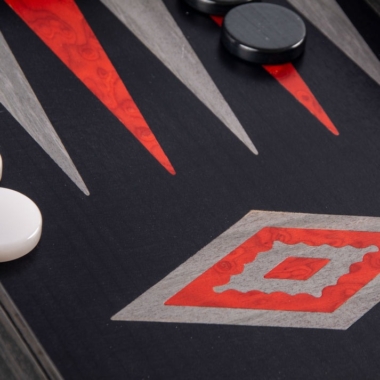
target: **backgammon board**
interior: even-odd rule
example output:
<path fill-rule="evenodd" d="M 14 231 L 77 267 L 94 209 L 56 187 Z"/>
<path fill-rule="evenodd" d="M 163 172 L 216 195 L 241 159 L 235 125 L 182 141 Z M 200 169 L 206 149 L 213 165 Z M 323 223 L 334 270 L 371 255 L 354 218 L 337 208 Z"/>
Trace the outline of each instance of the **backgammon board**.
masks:
<path fill-rule="evenodd" d="M 0 264 L 1 283 L 58 371 L 45 371 L 45 378 L 90 379 L 377 379 L 380 372 L 379 349 L 380 325 L 380 124 L 380 21 L 377 1 L 341 0 L 274 0 L 269 2 L 291 8 L 305 20 L 308 35 L 305 53 L 294 62 L 269 67 L 247 63 L 229 54 L 220 43 L 222 18 L 201 14 L 179 0 L 1 0 L 0 7 L 0 149 L 5 167 L 1 186 L 18 191 L 33 199 L 43 213 L 43 235 L 37 247 L 23 258 Z M 30 378 L 26 373 L 14 374 L 9 363 L 9 379 Z"/>

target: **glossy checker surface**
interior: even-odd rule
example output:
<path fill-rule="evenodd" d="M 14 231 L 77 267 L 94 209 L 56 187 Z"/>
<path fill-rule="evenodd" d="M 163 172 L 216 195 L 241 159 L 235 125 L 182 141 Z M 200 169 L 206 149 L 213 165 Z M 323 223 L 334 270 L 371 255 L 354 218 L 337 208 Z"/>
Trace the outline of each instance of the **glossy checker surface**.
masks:
<path fill-rule="evenodd" d="M 223 36 L 222 40 L 226 48 L 233 54 L 242 59 L 252 62 L 264 64 L 272 64 L 283 63 L 297 58 L 303 51 L 306 38 L 306 28 L 304 23 L 300 17 L 292 11 L 284 7 L 272 4 L 260 3 L 250 3 L 235 8 L 230 11 L 225 18 L 223 28 Z"/>
<path fill-rule="evenodd" d="M 0 188 L 0 262 L 13 260 L 25 255 L 35 248 L 40 239 L 42 230 L 42 217 L 38 208 L 35 203 L 25 196 L 15 191 L 7 189 Z"/>
<path fill-rule="evenodd" d="M 220 15 L 225 14 L 231 9 L 236 6 L 258 0 L 185 0 L 188 4 L 197 10 L 201 12 L 216 15 Z"/>

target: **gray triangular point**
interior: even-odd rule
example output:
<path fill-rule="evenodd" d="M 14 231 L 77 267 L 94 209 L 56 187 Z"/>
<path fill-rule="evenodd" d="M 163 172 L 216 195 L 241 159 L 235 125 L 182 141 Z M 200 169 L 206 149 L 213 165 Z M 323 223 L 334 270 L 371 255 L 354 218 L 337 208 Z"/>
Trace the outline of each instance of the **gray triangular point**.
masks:
<path fill-rule="evenodd" d="M 380 4 L 379 0 L 366 0 L 367 4 L 379 15 L 380 15 Z"/>
<path fill-rule="evenodd" d="M 376 56 L 354 26 L 336 1 L 337 0 L 320 0 L 316 1 L 308 0 L 288 0 L 288 2 L 313 24 L 328 38 L 376 82 L 380 85 L 380 62 Z"/>
<path fill-rule="evenodd" d="M 38 100 L 3 36 L 0 31 L 0 101 L 8 111 L 54 161 L 68 176 L 78 187 L 84 194 L 89 195 L 89 191 L 66 150 Z"/>
<path fill-rule="evenodd" d="M 224 123 L 254 154 L 259 154 L 249 137 L 199 59 L 168 10 L 161 0 L 100 0 L 172 73 L 213 113 L 216 117 Z"/>

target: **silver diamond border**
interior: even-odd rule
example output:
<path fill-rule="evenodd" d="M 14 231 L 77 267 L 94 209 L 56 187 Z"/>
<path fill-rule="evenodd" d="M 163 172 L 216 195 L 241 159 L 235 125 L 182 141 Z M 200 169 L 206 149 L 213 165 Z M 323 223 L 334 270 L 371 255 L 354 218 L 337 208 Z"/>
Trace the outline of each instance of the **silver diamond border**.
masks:
<path fill-rule="evenodd" d="M 331 329 L 343 330 L 347 329 L 380 301 L 380 276 L 378 276 L 364 287 L 333 313 L 294 312 L 290 311 L 255 310 L 228 308 L 165 306 L 164 302 L 182 289 L 209 268 L 253 235 L 265 227 L 304 228 L 374 232 L 380 232 L 380 218 L 374 217 L 344 216 L 260 211 L 251 211 L 238 222 L 185 262 L 154 286 L 111 318 L 115 321 L 132 321 L 217 324 L 255 326 Z"/>

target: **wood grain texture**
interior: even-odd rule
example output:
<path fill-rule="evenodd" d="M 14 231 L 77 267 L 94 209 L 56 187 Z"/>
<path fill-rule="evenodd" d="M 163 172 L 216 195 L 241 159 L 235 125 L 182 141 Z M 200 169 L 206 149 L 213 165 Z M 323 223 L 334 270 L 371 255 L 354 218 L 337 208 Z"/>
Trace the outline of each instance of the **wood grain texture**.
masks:
<path fill-rule="evenodd" d="M 379 249 L 380 245 L 380 218 L 257 211 L 252 211 L 237 223 L 181 265 L 162 280 L 114 316 L 112 320 L 226 324 L 236 325 L 298 327 L 336 329 L 347 329 L 364 314 L 380 301 L 380 295 L 377 290 L 380 283 Z M 303 292 L 292 295 L 279 291 L 267 295 L 273 303 L 270 308 L 268 299 L 260 300 L 256 306 L 246 297 L 259 295 L 261 288 L 245 293 L 226 291 L 218 294 L 222 297 L 230 297 L 227 304 L 223 305 L 217 302 L 197 302 L 212 292 L 215 301 L 219 286 L 228 277 L 243 270 L 247 261 L 240 259 L 245 255 L 256 255 L 260 252 L 267 256 L 273 245 L 273 236 L 268 236 L 277 229 L 276 238 L 291 245 L 297 244 L 301 240 L 309 246 L 314 244 L 324 252 L 316 254 L 335 262 L 335 271 L 341 271 L 331 287 L 332 276 L 328 272 L 326 278 L 327 286 L 320 298 Z M 211 287 L 204 288 L 196 294 L 197 301 L 173 299 L 179 294 L 201 280 L 208 281 Z M 337 249 L 347 247 L 346 255 L 334 255 L 334 250 L 327 250 L 328 245 Z M 293 250 L 281 256 L 280 261 L 294 254 Z M 265 267 L 262 272 L 262 278 L 269 268 Z M 253 245 L 249 251 L 245 249 L 247 245 Z M 310 277 L 310 286 L 314 287 L 313 281 Z M 298 306 L 289 310 L 299 300 Z M 298 287 L 301 281 L 294 281 Z M 298 245 L 297 249 L 303 250 L 302 246 Z M 325 277 L 321 269 L 321 277 Z M 291 233 L 284 231 L 292 229 Z M 326 271 L 330 272 L 327 264 Z"/>
<path fill-rule="evenodd" d="M 327 230 L 279 228 L 265 227 L 231 252 L 168 300 L 166 305 L 230 308 L 284 311 L 317 312 L 331 313 L 335 311 L 380 272 L 376 262 L 379 258 L 380 237 L 378 233 L 354 232 Z M 332 262 L 314 276 L 303 282 L 297 280 L 265 279 L 265 275 L 285 259 L 293 256 L 300 258 L 328 259 Z M 373 261 L 370 258 L 373 251 Z"/>
<path fill-rule="evenodd" d="M 380 16 L 380 1 L 378 0 L 365 0 L 379 16 Z"/>
<path fill-rule="evenodd" d="M 89 196 L 89 191 L 51 123 L 48 118 L 29 83 L 0 31 L 0 101 L 5 107 L 19 123 L 54 161 L 85 194 Z"/>
<path fill-rule="evenodd" d="M 79 9 L 73 0 L 5 0 L 11 7 L 24 21 L 103 104 L 111 111 L 136 138 L 156 159 L 170 174 L 175 174 L 175 170 L 152 132 L 98 40 Z"/>
<path fill-rule="evenodd" d="M 292 63 L 284 63 L 286 64 L 272 65 L 263 65 L 263 68 L 270 74 L 292 95 L 331 132 L 336 135 L 339 135 L 339 132 L 314 95 L 308 86 L 302 78 Z M 223 16 L 210 16 L 219 26 L 222 26 L 224 18 Z"/>
<path fill-rule="evenodd" d="M 40 344 L 1 284 L 0 285 L 0 378 L 10 380 L 62 380 L 61 376 Z"/>
<path fill-rule="evenodd" d="M 297 71 L 292 63 L 286 63 L 288 64 L 276 65 L 263 65 L 264 69 L 268 72 L 290 93 L 313 115 L 332 133 L 335 135 L 340 135 L 338 130 L 315 97 L 308 86 Z"/>
<path fill-rule="evenodd" d="M 351 246 L 335 247 L 325 244 L 318 246 L 310 246 L 304 243 L 286 244 L 277 239 L 270 251 L 263 252 L 254 257 L 250 254 L 255 250 L 251 249 L 245 250 L 245 254 L 233 259 L 231 263 L 247 259 L 242 272 L 232 276 L 226 284 L 213 288 L 218 293 L 231 289 L 247 293 L 254 288 L 266 293 L 265 297 L 278 291 L 294 296 L 304 293 L 319 298 L 325 296 L 325 289 L 336 285 L 340 277 L 350 272 L 350 266 L 355 262 L 360 262 L 366 253 L 378 251 L 375 246 L 369 246 L 365 248 L 356 248 Z M 326 265 L 322 271 L 312 266 L 303 269 L 297 265 L 304 265 L 306 259 L 314 263 Z M 296 271 L 284 272 L 284 266 L 289 266 L 289 258 L 294 259 L 293 263 L 299 263 L 292 268 Z M 310 307 L 304 299 L 295 307 L 300 311 L 305 311 L 304 308 Z M 344 297 L 344 292 L 337 292 L 334 307 L 340 303 Z M 274 303 L 275 310 L 279 310 L 279 302 Z M 224 266 L 231 261 L 223 259 Z M 269 275 L 273 271 L 277 274 L 273 276 Z M 270 277 L 271 281 L 264 281 Z M 285 304 L 285 308 L 290 306 Z M 283 281 L 286 277 L 287 281 Z"/>
<path fill-rule="evenodd" d="M 264 275 L 264 279 L 284 279 L 304 281 L 307 280 L 319 271 L 332 260 L 329 259 L 317 258 L 316 259 L 308 257 L 303 258 L 299 257 L 288 257 L 274 268 Z"/>
<path fill-rule="evenodd" d="M 101 0 L 103 4 L 109 8 L 136 36 L 189 90 L 227 126 L 233 134 L 241 140 L 254 154 L 258 153 L 256 148 L 206 70 L 191 46 L 164 4 L 161 0 Z"/>
<path fill-rule="evenodd" d="M 312 23 L 328 38 L 376 82 L 380 85 L 380 63 L 376 56 L 354 26 L 335 0 L 320 0 L 316 1 L 294 0 L 286 0 L 293 6 L 305 17 Z"/>

